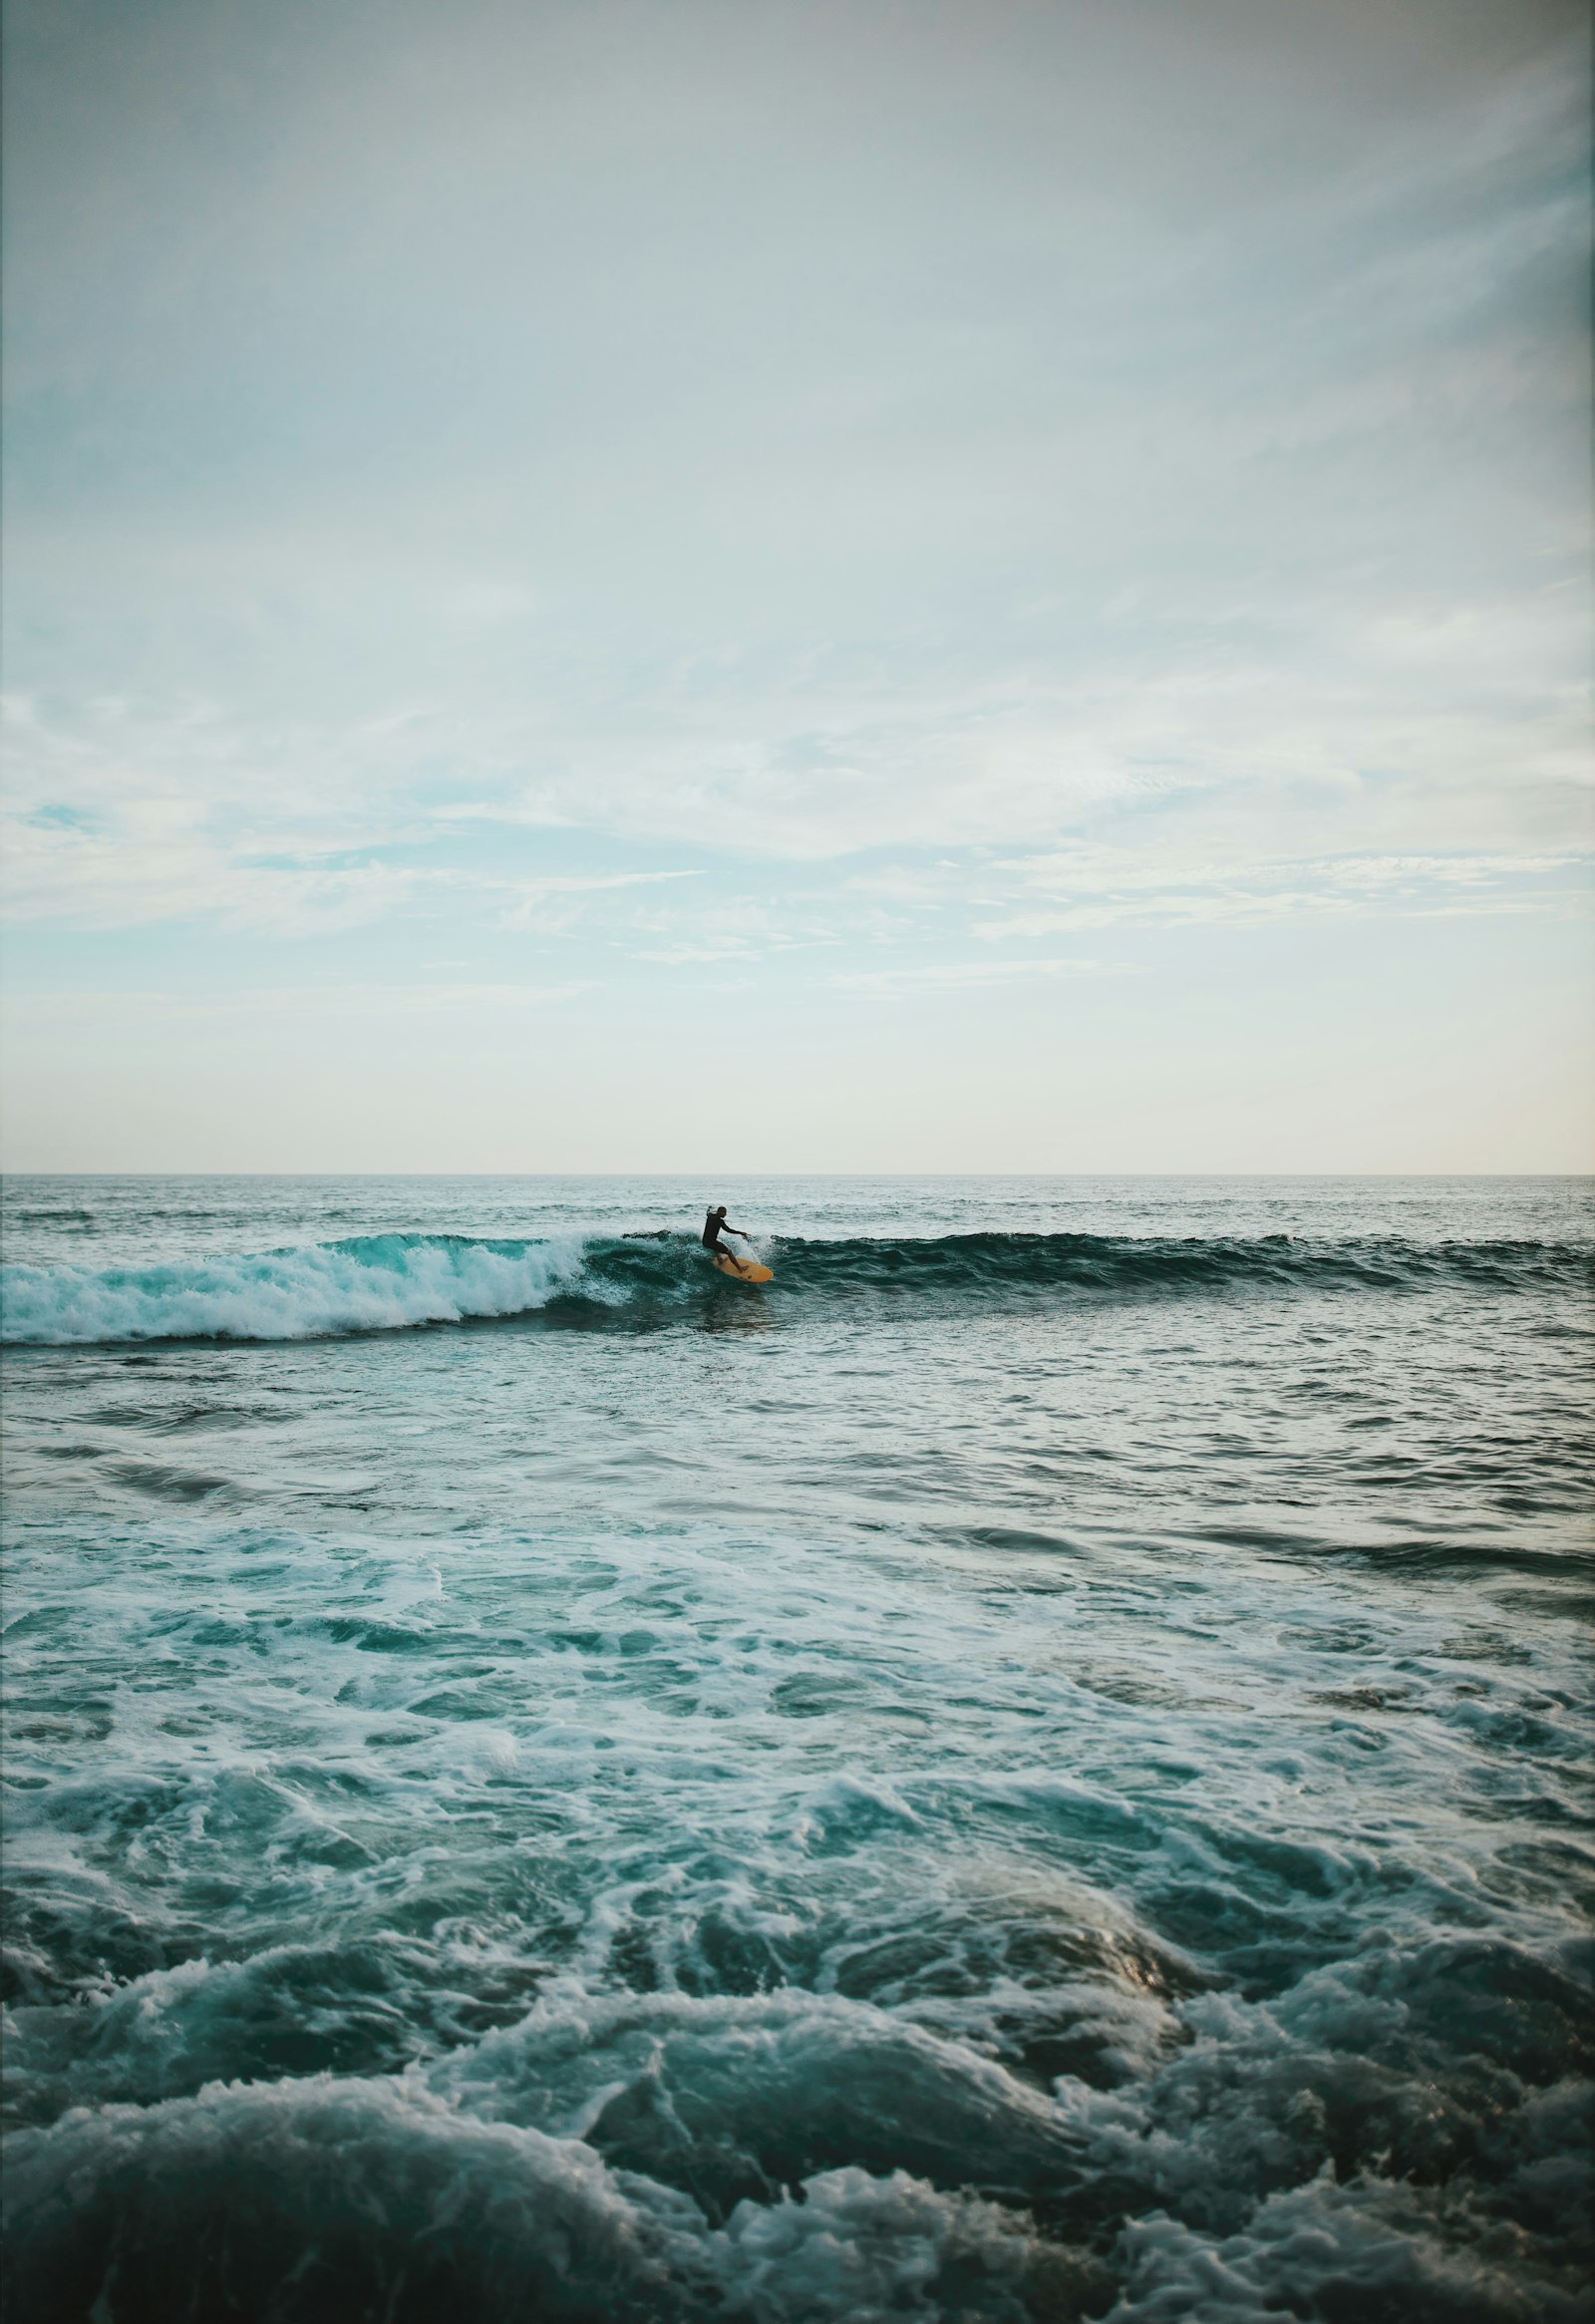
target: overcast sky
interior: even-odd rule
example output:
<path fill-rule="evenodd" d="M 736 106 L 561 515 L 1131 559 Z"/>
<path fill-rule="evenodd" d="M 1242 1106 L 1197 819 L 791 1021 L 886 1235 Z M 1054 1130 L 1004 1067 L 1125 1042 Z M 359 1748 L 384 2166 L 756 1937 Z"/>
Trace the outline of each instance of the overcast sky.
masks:
<path fill-rule="evenodd" d="M 7 1152 L 15 1168 L 1566 1169 L 1590 1166 L 1588 60 L 1583 7 L 1547 0 L 9 0 L 6 211 Z"/>

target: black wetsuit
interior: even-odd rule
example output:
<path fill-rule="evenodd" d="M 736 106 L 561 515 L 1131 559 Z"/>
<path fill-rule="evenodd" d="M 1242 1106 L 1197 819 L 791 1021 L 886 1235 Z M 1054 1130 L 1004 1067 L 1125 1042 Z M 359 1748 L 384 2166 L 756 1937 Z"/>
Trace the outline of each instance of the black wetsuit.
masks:
<path fill-rule="evenodd" d="M 707 1213 L 705 1226 L 701 1238 L 703 1245 L 712 1252 L 718 1252 L 728 1256 L 736 1256 L 718 1239 L 723 1229 L 723 1221 L 713 1209 Z"/>

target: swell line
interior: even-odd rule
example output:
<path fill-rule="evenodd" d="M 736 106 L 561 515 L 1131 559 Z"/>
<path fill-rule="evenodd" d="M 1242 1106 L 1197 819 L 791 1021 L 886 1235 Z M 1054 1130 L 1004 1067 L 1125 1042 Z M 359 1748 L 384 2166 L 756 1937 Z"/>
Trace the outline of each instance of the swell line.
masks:
<path fill-rule="evenodd" d="M 0 1270 L 0 1338 L 14 1345 L 84 1345 L 176 1339 L 296 1340 L 573 1310 L 665 1315 L 724 1297 L 948 1299 L 1136 1297 L 1336 1289 L 1411 1293 L 1450 1283 L 1507 1294 L 1589 1289 L 1595 1269 L 1585 1246 L 1537 1241 L 1418 1243 L 1398 1238 L 1142 1238 L 1071 1233 L 979 1233 L 933 1237 L 774 1238 L 761 1251 L 776 1271 L 769 1293 L 751 1293 L 711 1270 L 698 1241 L 682 1233 L 639 1233 L 514 1239 L 390 1232 L 249 1255 L 200 1257 L 145 1266 L 12 1265 Z"/>

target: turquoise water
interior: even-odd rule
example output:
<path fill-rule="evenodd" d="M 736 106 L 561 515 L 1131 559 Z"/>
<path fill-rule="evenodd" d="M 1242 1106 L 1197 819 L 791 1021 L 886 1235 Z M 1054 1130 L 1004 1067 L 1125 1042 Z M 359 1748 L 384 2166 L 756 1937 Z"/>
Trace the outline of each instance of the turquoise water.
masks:
<path fill-rule="evenodd" d="M 1587 1181 L 31 1179 L 7 1188 L 5 1592 L 9 2312 L 19 2319 L 1569 2319 L 1582 2304 L 1590 2013 L 1591 1187 Z M 707 1199 L 725 1199 L 776 1274 L 765 1292 L 716 1277 L 693 1240 Z"/>

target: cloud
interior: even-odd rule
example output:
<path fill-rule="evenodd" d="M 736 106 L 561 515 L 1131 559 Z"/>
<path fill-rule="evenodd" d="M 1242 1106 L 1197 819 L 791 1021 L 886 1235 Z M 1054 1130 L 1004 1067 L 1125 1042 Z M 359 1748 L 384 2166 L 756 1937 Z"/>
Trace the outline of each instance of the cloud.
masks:
<path fill-rule="evenodd" d="M 1271 0 L 960 0 L 906 11 L 883 0 L 593 0 L 591 5 L 281 0 L 271 11 L 17 0 L 9 12 L 5 663 L 10 700 L 1 859 L 14 954 L 45 993 L 81 943 L 123 960 L 127 992 L 208 991 L 229 963 L 291 1013 L 310 975 L 385 994 L 422 945 L 465 964 L 451 1009 L 539 1007 L 492 994 L 590 991 L 622 1040 L 640 994 L 730 972 L 795 1009 L 922 991 L 1002 992 L 1099 973 L 1094 961 L 1016 957 L 1077 939 L 1113 967 L 1195 956 L 1205 930 L 1251 928 L 1289 978 L 1337 931 L 1471 916 L 1527 959 L 1579 903 L 1592 832 L 1588 722 L 1588 25 L 1567 0 L 1479 10 L 1443 0 L 1281 9 Z"/>
<path fill-rule="evenodd" d="M 186 1022 L 221 1021 L 244 1024 L 264 1019 L 339 1021 L 346 1018 L 409 1022 L 420 1016 L 464 1012 L 474 1020 L 500 1011 L 541 1010 L 593 990 L 591 982 L 579 980 L 543 985 L 414 981 L 386 984 L 340 980 L 316 984 L 265 986 L 204 994 L 158 988 L 73 989 L 28 999 L 27 1014 L 31 1021 L 136 1022 L 142 1026 Z"/>
<path fill-rule="evenodd" d="M 1589 909 L 1595 851 L 1493 854 L 1266 857 L 1235 854 L 1223 860 L 1184 855 L 1164 846 L 1147 854 L 1096 844 L 988 866 L 1011 877 L 1019 902 L 977 898 L 994 916 L 971 920 L 971 933 L 989 942 L 1030 941 L 1066 928 L 1249 925 L 1327 917 L 1551 912 L 1580 916 Z"/>
<path fill-rule="evenodd" d="M 884 969 L 836 973 L 829 981 L 837 988 L 884 993 L 970 990 L 1063 977 L 1090 976 L 1123 971 L 1106 971 L 1102 962 L 1076 958 L 1044 958 L 1006 961 L 967 961 L 892 967 Z"/>
<path fill-rule="evenodd" d="M 18 114 L 9 472 L 13 680 L 55 708 L 67 753 L 116 741 L 122 795 L 177 790 L 270 823 L 273 798 L 405 828 L 497 822 L 817 861 L 887 844 L 1031 843 L 1169 791 L 1385 776 L 1412 790 L 1415 829 L 1454 794 L 1509 835 L 1525 793 L 1542 819 L 1580 780 L 1587 571 L 1581 474 L 1586 124 L 1563 10 L 1528 6 L 1465 38 L 1450 7 L 1334 11 L 1314 25 L 1244 6 L 955 9 L 922 26 L 875 11 L 768 5 L 730 21 L 690 2 L 663 22 L 628 6 L 431 16 L 400 5 L 367 55 L 359 4 L 302 46 L 217 30 L 182 6 L 74 44 L 72 6 L 20 17 L 32 104 Z"/>

